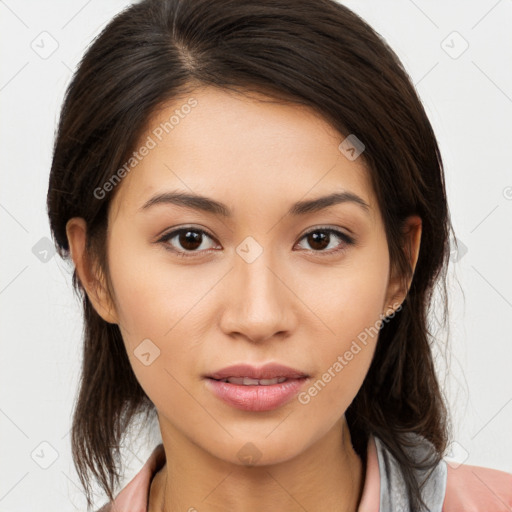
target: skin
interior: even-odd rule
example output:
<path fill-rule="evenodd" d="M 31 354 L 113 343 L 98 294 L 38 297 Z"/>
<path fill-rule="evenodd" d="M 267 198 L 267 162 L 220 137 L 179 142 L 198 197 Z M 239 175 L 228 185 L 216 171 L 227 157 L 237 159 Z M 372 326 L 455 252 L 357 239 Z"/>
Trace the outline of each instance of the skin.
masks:
<path fill-rule="evenodd" d="M 151 486 L 149 511 L 241 511 L 356 511 L 364 483 L 363 466 L 351 443 L 344 413 L 362 385 L 374 352 L 377 336 L 370 336 L 360 352 L 305 405 L 295 399 L 270 412 L 246 412 L 227 405 L 207 390 L 202 375 L 232 364 L 278 362 L 307 372 L 314 384 L 361 333 L 402 302 L 409 286 L 390 274 L 388 247 L 381 215 L 362 158 L 350 161 L 337 147 L 344 138 L 313 110 L 297 105 L 257 101 L 264 96 L 203 87 L 191 94 L 199 103 L 119 184 L 109 212 L 108 260 L 115 296 L 109 298 L 102 275 L 94 273 L 84 257 L 86 227 L 82 218 L 72 218 L 66 226 L 72 257 L 80 278 L 97 312 L 108 322 L 119 325 L 135 375 L 157 409 L 167 463 L 156 475 Z M 234 212 L 231 219 L 171 204 L 160 204 L 143 211 L 138 210 L 155 193 L 173 190 L 201 194 L 226 204 Z M 343 189 L 358 195 L 371 206 L 369 212 L 350 201 L 299 217 L 284 215 L 293 202 L 322 196 Z M 189 226 L 208 232 L 192 250 L 196 256 L 181 258 L 164 246 L 187 252 L 177 236 L 165 242 L 156 242 L 166 232 Z M 304 232 L 328 226 L 355 237 L 354 246 L 331 234 L 328 247 L 320 248 Z M 406 236 L 412 268 L 416 266 L 421 234 L 421 218 L 409 217 Z M 140 143 L 189 98 L 176 100 L 155 112 Z M 133 352 L 146 337 L 160 349 L 160 355 L 146 367 Z M 250 264 L 235 251 L 249 235 L 261 246 L 262 254 Z M 238 458 L 239 450 L 251 441 L 262 455 L 251 468 Z"/>

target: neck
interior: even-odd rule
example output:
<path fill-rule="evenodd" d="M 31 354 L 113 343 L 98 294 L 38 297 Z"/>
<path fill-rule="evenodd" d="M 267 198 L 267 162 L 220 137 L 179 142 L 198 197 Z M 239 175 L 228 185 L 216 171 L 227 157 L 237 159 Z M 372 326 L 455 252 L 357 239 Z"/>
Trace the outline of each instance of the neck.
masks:
<path fill-rule="evenodd" d="M 243 466 L 217 459 L 174 431 L 172 436 L 163 436 L 167 462 L 152 480 L 148 512 L 176 512 L 180 511 L 201 512 L 221 512 L 227 509 L 242 512 L 256 512 L 273 509 L 285 512 L 322 511 L 356 512 L 361 498 L 364 477 L 362 461 L 353 449 L 347 424 L 344 417 L 324 436 L 294 458 L 279 463 L 260 466 Z"/>

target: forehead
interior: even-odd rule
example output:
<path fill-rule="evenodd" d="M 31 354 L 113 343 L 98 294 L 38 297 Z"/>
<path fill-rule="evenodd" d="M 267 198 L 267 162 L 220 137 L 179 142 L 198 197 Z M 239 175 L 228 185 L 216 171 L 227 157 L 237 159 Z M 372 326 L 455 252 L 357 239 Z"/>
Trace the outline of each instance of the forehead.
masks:
<path fill-rule="evenodd" d="M 263 199 L 287 204 L 306 196 L 315 196 L 340 188 L 359 195 L 375 209 L 375 201 L 367 169 L 362 159 L 350 160 L 337 148 L 344 137 L 314 110 L 302 105 L 284 103 L 255 92 L 240 93 L 212 87 L 203 87 L 172 100 L 153 112 L 134 150 L 137 154 L 122 181 L 115 195 L 112 210 L 134 212 L 153 194 L 170 190 L 177 190 L 215 196 L 233 204 L 238 203 L 232 210 L 253 204 L 256 213 L 263 207 Z"/>

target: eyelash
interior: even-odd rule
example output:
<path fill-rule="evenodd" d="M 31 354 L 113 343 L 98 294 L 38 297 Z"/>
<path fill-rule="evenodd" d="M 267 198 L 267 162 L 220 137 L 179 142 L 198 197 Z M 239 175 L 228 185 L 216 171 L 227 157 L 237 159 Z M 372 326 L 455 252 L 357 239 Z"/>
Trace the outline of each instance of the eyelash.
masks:
<path fill-rule="evenodd" d="M 207 232 L 201 229 L 192 227 L 184 227 L 163 235 L 160 239 L 157 240 L 157 243 L 163 243 L 165 249 L 174 253 L 179 257 L 198 257 L 197 254 L 213 251 L 212 250 L 200 251 L 178 251 L 170 246 L 169 241 L 181 233 L 190 231 L 203 234 L 214 240 L 214 237 Z M 337 254 L 346 251 L 349 246 L 355 245 L 355 239 L 336 229 L 325 227 L 317 227 L 303 234 L 300 240 L 305 238 L 312 233 L 320 232 L 333 234 L 342 240 L 345 245 L 337 249 L 328 251 L 322 250 L 311 250 L 308 252 L 330 255 Z"/>

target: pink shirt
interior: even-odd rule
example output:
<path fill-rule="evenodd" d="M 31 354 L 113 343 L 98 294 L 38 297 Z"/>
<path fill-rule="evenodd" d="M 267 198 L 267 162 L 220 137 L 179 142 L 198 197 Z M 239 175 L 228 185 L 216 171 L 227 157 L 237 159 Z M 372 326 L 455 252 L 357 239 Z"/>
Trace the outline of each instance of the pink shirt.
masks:
<path fill-rule="evenodd" d="M 446 470 L 445 489 L 442 512 L 512 512 L 512 474 L 494 469 L 463 464 L 457 465 L 446 464 Z M 136 475 L 120 492 L 113 503 L 104 505 L 98 512 L 148 512 L 149 492 L 152 479 L 165 463 L 165 455 L 163 444 L 159 444 L 154 450 L 142 468 Z M 381 473 L 375 438 L 370 435 L 367 453 L 367 465 L 361 501 L 357 512 L 380 512 L 381 486 Z"/>

